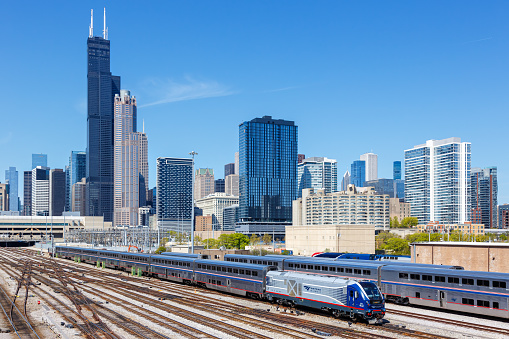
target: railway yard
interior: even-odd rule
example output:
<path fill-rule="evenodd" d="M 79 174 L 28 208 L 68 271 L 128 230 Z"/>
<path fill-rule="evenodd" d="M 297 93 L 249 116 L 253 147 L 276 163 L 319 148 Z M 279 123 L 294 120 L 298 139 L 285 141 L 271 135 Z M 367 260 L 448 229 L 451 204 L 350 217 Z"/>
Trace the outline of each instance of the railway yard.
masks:
<path fill-rule="evenodd" d="M 482 318 L 412 307 L 387 304 L 386 323 L 379 326 L 368 325 L 361 322 L 353 323 L 345 319 L 337 319 L 327 314 L 308 309 L 290 309 L 263 301 L 253 300 L 196 287 L 160 280 L 155 278 L 131 276 L 129 273 L 51 257 L 34 249 L 0 248 L 0 338 L 235 338 L 450 338 L 509 338 L 509 323 L 505 320 Z"/>

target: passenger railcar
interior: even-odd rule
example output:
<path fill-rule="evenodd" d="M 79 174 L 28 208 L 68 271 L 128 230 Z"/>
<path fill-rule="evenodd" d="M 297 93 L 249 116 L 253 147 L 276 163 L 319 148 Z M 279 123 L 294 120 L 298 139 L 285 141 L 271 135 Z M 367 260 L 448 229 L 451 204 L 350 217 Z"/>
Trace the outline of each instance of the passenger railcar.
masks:
<path fill-rule="evenodd" d="M 190 258 L 177 256 L 159 255 L 152 255 L 150 265 L 150 275 L 173 281 L 185 283 L 190 285 L 194 280 L 194 262 L 195 258 Z"/>
<path fill-rule="evenodd" d="M 190 258 L 201 259 L 209 259 L 207 255 L 197 254 L 188 253 L 170 252 L 163 252 L 159 255 L 173 256 Z"/>
<path fill-rule="evenodd" d="M 267 273 L 267 281 L 266 290 L 268 299 L 285 305 L 294 306 L 304 306 L 321 309 L 329 312 L 337 317 L 342 316 L 348 316 L 353 319 L 360 318 L 364 319 L 373 324 L 380 322 L 385 313 L 384 299 L 382 294 L 374 283 L 364 281 L 360 282 L 336 277 L 327 277 L 284 271 L 273 271 Z"/>

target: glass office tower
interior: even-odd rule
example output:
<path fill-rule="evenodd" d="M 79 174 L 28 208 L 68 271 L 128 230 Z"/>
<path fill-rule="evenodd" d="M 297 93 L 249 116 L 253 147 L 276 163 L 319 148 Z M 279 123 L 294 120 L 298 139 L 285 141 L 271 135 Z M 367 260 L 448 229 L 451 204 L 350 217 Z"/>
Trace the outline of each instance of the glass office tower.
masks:
<path fill-rule="evenodd" d="M 92 36 L 92 30 L 87 41 L 88 71 L 87 75 L 88 85 L 88 100 L 86 170 L 87 184 L 87 211 L 90 216 L 104 216 L 104 221 L 113 221 L 113 166 L 114 150 L 113 140 L 114 98 L 115 94 L 120 94 L 120 77 L 112 75 L 110 71 L 110 42 L 106 37 L 98 37 Z"/>
<path fill-rule="evenodd" d="M 365 177 L 365 161 L 361 160 L 357 160 L 353 162 L 351 166 L 351 170 L 350 183 L 356 186 L 357 187 L 364 187 Z"/>
<path fill-rule="evenodd" d="M 36 166 L 47 167 L 47 154 L 32 154 L 32 169 L 38 167 Z"/>
<path fill-rule="evenodd" d="M 273 119 L 269 115 L 242 123 L 239 127 L 239 140 L 240 162 L 239 176 L 240 186 L 239 217 L 242 222 L 255 223 L 273 222 L 278 223 L 290 223 L 292 219 L 292 203 L 297 197 L 297 165 L 298 129 L 293 121 L 279 120 Z"/>
<path fill-rule="evenodd" d="M 394 180 L 398 180 L 401 179 L 401 173 L 402 175 L 401 166 L 401 161 L 394 161 L 393 164 L 393 178 Z"/>
<path fill-rule="evenodd" d="M 12 211 L 19 211 L 18 187 L 18 172 L 15 167 L 9 167 L 9 169 L 5 171 L 5 182 L 9 184 L 9 210 Z"/>
<path fill-rule="evenodd" d="M 66 202 L 65 211 L 72 211 L 71 200 L 72 185 L 80 181 L 81 179 L 86 177 L 86 152 L 82 151 L 72 151 L 69 160 L 69 164 L 66 168 L 67 179 L 66 186 Z"/>
<path fill-rule="evenodd" d="M 333 159 L 329 159 L 324 157 L 311 157 L 303 160 L 302 162 L 298 163 L 298 197 L 302 197 L 302 190 L 307 188 L 322 189 L 327 193 L 337 192 L 337 161 Z"/>

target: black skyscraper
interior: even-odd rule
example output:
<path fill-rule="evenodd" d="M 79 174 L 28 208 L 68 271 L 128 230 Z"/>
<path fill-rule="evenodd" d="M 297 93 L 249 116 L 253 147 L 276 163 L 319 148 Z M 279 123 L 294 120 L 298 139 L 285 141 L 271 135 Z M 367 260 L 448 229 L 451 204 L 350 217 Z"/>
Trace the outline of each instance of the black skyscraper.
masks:
<path fill-rule="evenodd" d="M 89 37 L 87 41 L 88 73 L 87 72 L 88 87 L 87 147 L 87 164 L 86 168 L 87 186 L 87 207 L 88 215 L 97 216 L 104 216 L 104 221 L 112 221 L 113 215 L 113 143 L 114 95 L 120 93 L 120 76 L 112 76 L 110 69 L 110 42 L 107 36 L 107 28 L 103 33 L 103 37 L 93 37 L 93 26 L 91 25 Z"/>

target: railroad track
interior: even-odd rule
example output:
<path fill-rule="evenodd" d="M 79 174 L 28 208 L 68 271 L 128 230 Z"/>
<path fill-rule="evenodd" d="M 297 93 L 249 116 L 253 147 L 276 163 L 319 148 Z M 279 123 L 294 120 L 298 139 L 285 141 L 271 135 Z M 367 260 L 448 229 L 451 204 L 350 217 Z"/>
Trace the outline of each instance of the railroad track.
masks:
<path fill-rule="evenodd" d="M 422 319 L 422 320 L 438 322 L 443 324 L 447 324 L 467 328 L 494 333 L 498 334 L 509 335 L 509 330 L 506 330 L 484 325 L 470 323 L 462 321 L 453 320 L 430 316 L 428 315 L 423 315 L 404 311 L 396 310 L 390 309 L 392 310 L 387 310 L 387 314 L 388 313 L 410 317 L 416 319 Z"/>
<path fill-rule="evenodd" d="M 20 338 L 40 338 L 39 336 L 24 313 L 19 310 L 17 306 L 13 302 L 13 298 L 5 289 L 0 286 L 0 305 L 2 312 L 6 318 L 11 327 L 13 332 Z"/>

